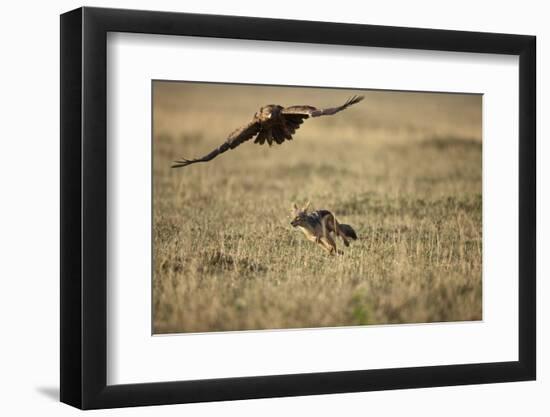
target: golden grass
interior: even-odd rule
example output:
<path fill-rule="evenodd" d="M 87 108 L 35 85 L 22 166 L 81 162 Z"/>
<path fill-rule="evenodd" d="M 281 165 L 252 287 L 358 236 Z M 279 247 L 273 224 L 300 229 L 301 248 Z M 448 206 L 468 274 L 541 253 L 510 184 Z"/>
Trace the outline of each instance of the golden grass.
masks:
<path fill-rule="evenodd" d="M 155 333 L 190 332 L 474 320 L 482 318 L 482 297 L 481 96 L 262 87 L 156 82 L 154 89 L 153 173 L 153 263 L 153 316 Z M 175 158 L 201 156 L 220 144 L 230 131 L 247 121 L 262 104 L 308 104 L 333 107 L 357 92 L 367 96 L 363 102 L 335 116 L 306 121 L 292 141 L 271 148 L 248 143 L 207 163 L 174 170 L 169 167 Z M 310 199 L 314 207 L 332 210 L 341 222 L 353 225 L 360 238 L 344 251 L 343 256 L 329 256 L 290 226 L 289 208 L 293 202 L 302 203 Z"/>

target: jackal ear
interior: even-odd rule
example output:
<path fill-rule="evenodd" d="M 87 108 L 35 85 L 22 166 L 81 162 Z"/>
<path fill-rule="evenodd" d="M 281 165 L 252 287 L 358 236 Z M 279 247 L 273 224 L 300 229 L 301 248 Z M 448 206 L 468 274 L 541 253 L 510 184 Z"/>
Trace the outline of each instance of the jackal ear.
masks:
<path fill-rule="evenodd" d="M 291 210 L 296 211 L 300 210 L 299 209 L 297 205 L 295 204 L 297 203 L 293 203 L 292 208 Z"/>
<path fill-rule="evenodd" d="M 310 205 L 310 201 L 308 201 L 304 206 L 302 210 L 305 212 L 309 209 Z"/>

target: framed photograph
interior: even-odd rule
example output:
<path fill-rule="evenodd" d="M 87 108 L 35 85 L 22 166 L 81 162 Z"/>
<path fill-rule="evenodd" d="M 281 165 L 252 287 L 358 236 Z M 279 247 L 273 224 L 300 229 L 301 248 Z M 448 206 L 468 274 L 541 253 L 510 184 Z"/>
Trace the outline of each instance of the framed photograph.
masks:
<path fill-rule="evenodd" d="M 61 401 L 85 409 L 534 380 L 536 375 L 535 254 L 536 242 L 535 37 L 530 36 L 242 17 L 92 8 L 81 8 L 61 15 Z"/>

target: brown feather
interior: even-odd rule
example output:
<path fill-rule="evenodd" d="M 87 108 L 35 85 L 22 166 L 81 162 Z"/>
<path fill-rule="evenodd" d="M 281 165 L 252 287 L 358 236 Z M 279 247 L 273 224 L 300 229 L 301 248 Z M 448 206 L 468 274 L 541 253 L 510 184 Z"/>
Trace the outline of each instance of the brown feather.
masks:
<path fill-rule="evenodd" d="M 266 137 L 265 130 L 262 129 L 257 136 L 254 142 L 255 143 L 257 143 L 261 145 L 265 143 Z"/>
<path fill-rule="evenodd" d="M 200 158 L 190 160 L 183 158 L 173 162 L 172 168 L 184 167 L 193 163 L 210 161 L 220 154 L 225 152 L 230 149 L 234 149 L 241 144 L 249 140 L 257 134 L 262 126 L 260 124 L 255 117 L 251 122 L 232 132 L 224 143 L 206 155 Z"/>
<path fill-rule="evenodd" d="M 272 130 L 269 128 L 270 129 L 265 129 L 266 140 L 267 140 L 269 146 L 271 146 L 273 142 Z"/>
<path fill-rule="evenodd" d="M 289 115 L 302 115 L 306 116 L 317 117 L 325 115 L 332 115 L 345 109 L 350 106 L 359 102 L 365 98 L 362 96 L 354 96 L 349 99 L 342 105 L 337 107 L 321 109 L 311 106 L 307 105 L 303 105 L 291 106 L 283 109 L 282 113 L 286 116 Z"/>
<path fill-rule="evenodd" d="M 272 127 L 273 137 L 276 142 L 276 143 L 281 144 L 284 142 L 285 138 L 284 132 L 283 132 L 281 127 L 279 126 L 274 126 L 273 129 Z"/>

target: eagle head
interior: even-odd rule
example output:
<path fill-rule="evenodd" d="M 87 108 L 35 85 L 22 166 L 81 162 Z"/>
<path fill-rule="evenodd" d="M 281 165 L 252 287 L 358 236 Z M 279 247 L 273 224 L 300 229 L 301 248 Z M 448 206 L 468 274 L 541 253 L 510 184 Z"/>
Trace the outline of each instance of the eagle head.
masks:
<path fill-rule="evenodd" d="M 264 121 L 274 119 L 278 117 L 280 112 L 280 106 L 274 105 L 268 105 L 261 108 L 259 114 L 259 118 Z"/>

